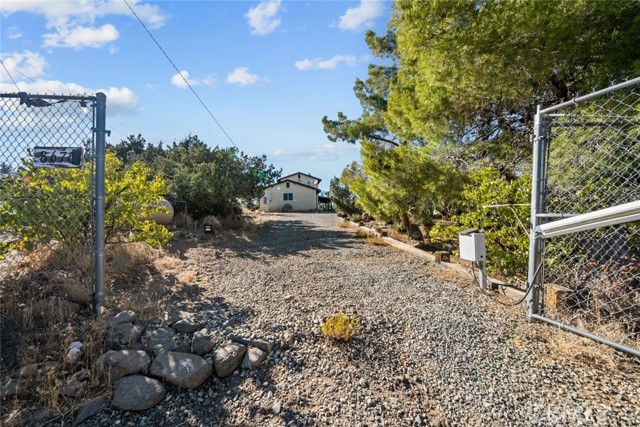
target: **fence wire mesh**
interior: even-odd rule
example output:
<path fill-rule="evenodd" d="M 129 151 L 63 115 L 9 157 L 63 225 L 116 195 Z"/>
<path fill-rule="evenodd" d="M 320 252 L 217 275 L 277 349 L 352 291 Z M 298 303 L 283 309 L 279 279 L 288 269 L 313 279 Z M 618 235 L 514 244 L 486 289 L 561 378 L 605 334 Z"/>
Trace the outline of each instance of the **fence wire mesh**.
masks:
<path fill-rule="evenodd" d="M 94 219 L 93 215 L 94 169 L 94 97 L 53 96 L 19 94 L 0 94 L 0 284 L 0 298 L 3 302 L 2 314 L 11 309 L 11 301 L 20 300 L 12 297 L 15 292 L 31 292 L 35 301 L 50 301 L 53 297 L 76 303 L 90 303 L 94 276 Z M 53 307 L 46 302 L 45 307 Z"/>
<path fill-rule="evenodd" d="M 547 130 L 547 160 L 545 205 L 542 212 L 556 214 L 581 214 L 640 200 L 640 83 L 555 110 L 542 116 Z M 607 339 L 634 348 L 640 347 L 640 223 L 635 222 L 605 227 L 546 239 L 544 254 L 544 315 L 549 318 L 590 332 Z"/>

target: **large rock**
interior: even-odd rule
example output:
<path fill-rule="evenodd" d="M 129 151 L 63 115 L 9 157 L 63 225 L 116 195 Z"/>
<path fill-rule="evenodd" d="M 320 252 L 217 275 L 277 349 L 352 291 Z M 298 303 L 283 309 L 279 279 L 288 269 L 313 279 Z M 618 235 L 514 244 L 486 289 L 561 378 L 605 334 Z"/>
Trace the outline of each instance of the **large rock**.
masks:
<path fill-rule="evenodd" d="M 79 341 L 73 341 L 68 348 L 67 354 L 65 358 L 65 363 L 69 365 L 74 365 L 78 360 L 81 356 L 82 352 L 83 343 Z"/>
<path fill-rule="evenodd" d="M 140 375 L 134 375 L 121 378 L 115 383 L 111 405 L 122 410 L 134 410 L 139 411 L 148 409 L 159 403 L 164 397 L 166 393 L 166 389 L 160 381 Z"/>
<path fill-rule="evenodd" d="M 225 378 L 231 375 L 240 363 L 246 350 L 245 346 L 236 342 L 234 342 L 219 348 L 215 351 L 213 361 L 216 374 L 219 378 Z"/>
<path fill-rule="evenodd" d="M 167 315 L 165 320 L 167 325 L 171 326 L 180 320 L 190 318 L 194 316 L 194 314 L 189 312 L 187 312 L 180 310 L 176 310 Z"/>
<path fill-rule="evenodd" d="M 254 347 L 248 347 L 241 364 L 242 368 L 247 369 L 254 369 L 258 367 L 266 358 L 268 354 L 262 350 L 258 348 Z"/>
<path fill-rule="evenodd" d="M 214 348 L 217 341 L 216 336 L 211 333 L 208 329 L 203 329 L 194 333 L 192 341 L 192 352 L 201 356 L 210 353 Z"/>
<path fill-rule="evenodd" d="M 99 397 L 86 402 L 80 409 L 74 421 L 72 426 L 75 427 L 79 425 L 91 417 L 108 407 L 108 400 L 104 397 Z"/>
<path fill-rule="evenodd" d="M 176 322 L 171 326 L 178 332 L 183 333 L 192 333 L 198 331 L 205 325 L 195 320 L 190 318 L 188 319 L 183 319 Z"/>
<path fill-rule="evenodd" d="M 29 388 L 27 382 L 23 380 L 15 379 L 9 379 L 6 384 L 0 387 L 0 399 L 7 399 L 15 397 L 19 397 L 23 395 L 27 392 Z"/>
<path fill-rule="evenodd" d="M 269 341 L 261 339 L 249 339 L 236 335 L 232 335 L 231 340 L 244 345 L 249 346 L 256 347 L 269 354 L 273 348 L 273 343 Z"/>
<path fill-rule="evenodd" d="M 66 383 L 60 386 L 59 391 L 61 395 L 69 397 L 73 397 L 86 390 L 87 386 L 87 382 L 82 382 L 75 378 Z"/>
<path fill-rule="evenodd" d="M 145 351 L 139 350 L 125 350 L 117 351 L 109 350 L 98 359 L 97 366 L 103 373 L 108 384 L 112 384 L 121 378 L 125 376 L 145 371 L 149 366 L 152 360 Z"/>
<path fill-rule="evenodd" d="M 110 319 L 110 323 L 113 325 L 125 323 L 132 323 L 136 320 L 136 316 L 137 317 L 135 312 L 131 310 L 126 310 L 117 314 Z"/>
<path fill-rule="evenodd" d="M 173 350 L 176 346 L 175 333 L 171 328 L 159 328 L 147 333 L 144 338 L 145 348 L 151 351 L 156 356 L 161 353 Z"/>
<path fill-rule="evenodd" d="M 119 348 L 135 342 L 140 338 L 144 330 L 144 326 L 139 324 L 121 323 L 113 326 L 110 330 L 110 343 L 112 347 Z"/>
<path fill-rule="evenodd" d="M 150 372 L 154 376 L 160 377 L 169 383 L 177 386 L 192 389 L 197 387 L 210 377 L 212 370 L 211 366 L 200 356 L 188 353 L 176 352 L 170 351 L 158 355 L 152 363 Z"/>

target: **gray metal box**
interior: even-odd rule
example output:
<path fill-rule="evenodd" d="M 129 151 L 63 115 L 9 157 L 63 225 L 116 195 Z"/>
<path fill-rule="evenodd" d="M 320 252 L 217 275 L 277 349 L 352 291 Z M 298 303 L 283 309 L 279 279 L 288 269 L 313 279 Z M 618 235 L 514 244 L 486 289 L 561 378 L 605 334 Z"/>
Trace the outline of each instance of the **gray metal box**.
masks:
<path fill-rule="evenodd" d="M 469 261 L 486 261 L 485 238 L 484 233 L 473 230 L 468 230 L 468 231 L 459 233 L 459 238 L 460 258 Z"/>

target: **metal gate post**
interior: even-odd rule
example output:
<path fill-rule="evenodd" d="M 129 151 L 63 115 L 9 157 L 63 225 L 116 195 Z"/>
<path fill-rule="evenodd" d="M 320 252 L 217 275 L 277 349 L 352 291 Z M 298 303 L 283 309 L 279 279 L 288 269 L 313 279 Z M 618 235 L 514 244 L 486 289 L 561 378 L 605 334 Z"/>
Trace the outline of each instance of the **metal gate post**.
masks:
<path fill-rule="evenodd" d="M 105 154 L 106 120 L 106 95 L 100 92 L 96 94 L 96 176 L 95 189 L 96 193 L 95 214 L 95 278 L 94 307 L 95 313 L 98 314 L 103 302 L 103 290 L 105 261 L 104 257 L 105 245 L 104 216 L 105 218 Z"/>
<path fill-rule="evenodd" d="M 527 296 L 527 318 L 530 319 L 532 315 L 539 314 L 540 310 L 540 296 L 542 289 L 542 265 L 542 241 L 536 237 L 535 229 L 539 225 L 540 221 L 538 214 L 543 212 L 544 208 L 546 173 L 546 159 L 547 137 L 546 121 L 540 112 L 542 106 L 538 105 L 534 121 L 533 156 L 532 185 L 530 223 L 530 238 L 528 272 L 528 283 L 531 288 Z"/>

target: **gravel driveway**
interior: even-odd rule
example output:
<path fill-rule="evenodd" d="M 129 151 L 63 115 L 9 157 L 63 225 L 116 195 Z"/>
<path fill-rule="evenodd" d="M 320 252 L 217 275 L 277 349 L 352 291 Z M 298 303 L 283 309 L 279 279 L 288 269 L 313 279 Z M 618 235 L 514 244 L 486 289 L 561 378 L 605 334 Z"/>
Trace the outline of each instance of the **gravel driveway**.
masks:
<path fill-rule="evenodd" d="M 521 307 L 509 308 L 478 292 L 473 286 L 447 281 L 434 264 L 387 246 L 376 245 L 354 236 L 354 231 L 338 228 L 335 214 L 267 214 L 252 241 L 235 241 L 212 245 L 203 244 L 185 251 L 186 268 L 197 272 L 192 301 L 175 301 L 176 307 L 192 311 L 217 309 L 224 311 L 227 320 L 219 327 L 222 338 L 232 333 L 271 339 L 277 344 L 268 362 L 255 371 L 242 371 L 223 381 L 213 377 L 197 390 L 169 389 L 164 403 L 140 413 L 107 410 L 84 425 L 161 426 L 260 426 L 264 425 L 367 426 L 511 426 L 640 425 L 639 364 L 627 361 L 626 371 L 610 370 L 608 366 L 544 354 L 547 348 L 531 336 L 562 334 L 543 325 L 526 323 Z M 362 317 L 361 329 L 353 340 L 345 344 L 332 344 L 320 334 L 319 320 L 340 310 Z M 286 350 L 279 344 L 287 334 L 294 334 L 295 342 Z"/>

